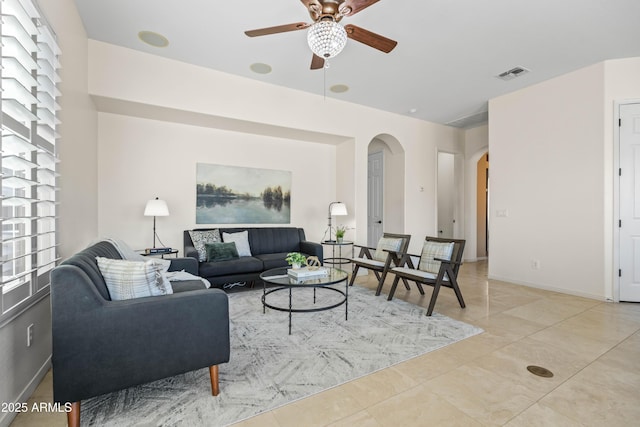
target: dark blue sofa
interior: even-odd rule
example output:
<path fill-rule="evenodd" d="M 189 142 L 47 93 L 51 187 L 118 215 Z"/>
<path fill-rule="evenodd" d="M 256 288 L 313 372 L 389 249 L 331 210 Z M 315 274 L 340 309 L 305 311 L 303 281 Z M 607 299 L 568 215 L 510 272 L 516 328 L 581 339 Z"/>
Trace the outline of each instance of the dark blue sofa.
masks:
<path fill-rule="evenodd" d="M 315 242 L 307 241 L 303 229 L 294 227 L 256 227 L 254 228 L 218 228 L 221 233 L 234 233 L 248 231 L 248 238 L 252 256 L 227 261 L 209 262 L 199 262 L 198 269 L 198 275 L 210 281 L 212 287 L 221 287 L 226 284 L 240 282 L 253 283 L 259 279 L 259 274 L 269 269 L 288 266 L 285 258 L 288 252 L 299 252 L 309 256 L 317 256 L 319 260 L 323 262 L 323 252 L 322 245 Z M 184 246 L 184 256 L 198 259 L 198 254 L 193 243 L 188 229 L 183 232 Z M 216 228 L 199 228 L 190 231 L 204 231 L 215 230 Z"/>
<path fill-rule="evenodd" d="M 111 243 L 102 241 L 74 255 L 52 270 L 51 279 L 53 389 L 55 402 L 72 404 L 72 409 L 68 416 L 69 425 L 79 425 L 81 400 L 190 371 L 209 367 L 213 394 L 218 395 L 218 364 L 229 362 L 230 352 L 228 298 L 222 290 L 207 289 L 200 280 L 192 282 L 172 282 L 174 294 L 117 301 L 112 301 L 96 261 L 96 256 L 120 259 L 119 253 Z M 197 264 L 192 258 L 172 259 L 170 270 L 183 270 L 197 275 Z"/>

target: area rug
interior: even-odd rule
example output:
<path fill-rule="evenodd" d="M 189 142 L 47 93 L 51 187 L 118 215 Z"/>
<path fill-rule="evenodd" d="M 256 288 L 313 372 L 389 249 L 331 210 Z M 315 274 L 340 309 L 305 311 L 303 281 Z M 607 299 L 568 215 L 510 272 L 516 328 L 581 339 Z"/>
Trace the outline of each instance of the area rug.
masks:
<path fill-rule="evenodd" d="M 220 395 L 212 398 L 208 368 L 82 401 L 82 425 L 117 426 L 225 426 L 437 349 L 482 332 L 480 328 L 434 313 L 431 317 L 425 316 L 425 309 L 398 299 L 388 301 L 382 296 L 376 297 L 373 291 L 359 286 L 349 287 L 348 320 L 345 320 L 345 305 L 327 311 L 310 313 L 293 313 L 292 334 L 288 335 L 288 313 L 267 309 L 263 315 L 260 289 L 229 294 L 231 345 L 231 361 L 220 366 Z M 294 304 L 313 308 L 313 296 L 310 290 L 296 289 Z M 330 304 L 341 296 L 335 292 L 318 290 L 316 305 Z M 288 292 L 270 294 L 269 303 L 288 306 Z"/>

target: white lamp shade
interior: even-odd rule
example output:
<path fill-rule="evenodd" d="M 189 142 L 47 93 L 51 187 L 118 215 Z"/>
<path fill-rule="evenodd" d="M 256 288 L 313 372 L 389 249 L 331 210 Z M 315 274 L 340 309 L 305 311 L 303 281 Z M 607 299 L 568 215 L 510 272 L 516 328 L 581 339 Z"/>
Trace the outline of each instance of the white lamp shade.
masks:
<path fill-rule="evenodd" d="M 330 214 L 334 216 L 343 216 L 348 215 L 346 204 L 339 202 L 335 202 L 331 204 L 330 209 Z"/>
<path fill-rule="evenodd" d="M 157 198 L 147 202 L 144 213 L 144 216 L 168 216 L 169 212 L 167 204 L 164 200 L 160 200 Z"/>

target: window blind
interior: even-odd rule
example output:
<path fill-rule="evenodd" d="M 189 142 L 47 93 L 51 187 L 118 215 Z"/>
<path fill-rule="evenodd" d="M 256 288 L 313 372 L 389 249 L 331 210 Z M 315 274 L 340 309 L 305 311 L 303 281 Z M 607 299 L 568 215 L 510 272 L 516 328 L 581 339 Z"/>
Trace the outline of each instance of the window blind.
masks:
<path fill-rule="evenodd" d="M 56 131 L 60 123 L 58 117 L 60 109 L 58 100 L 61 95 L 57 87 L 60 80 L 58 75 L 60 50 L 53 32 L 32 0 L 0 0 L 1 65 L 0 69 L 2 100 L 0 120 L 2 133 L 0 142 L 2 191 L 1 205 L 2 243 L 0 255 L 2 263 L 2 275 L 0 283 L 0 324 L 49 292 L 49 272 L 58 262 L 56 231 L 57 177 L 57 143 L 60 137 Z"/>

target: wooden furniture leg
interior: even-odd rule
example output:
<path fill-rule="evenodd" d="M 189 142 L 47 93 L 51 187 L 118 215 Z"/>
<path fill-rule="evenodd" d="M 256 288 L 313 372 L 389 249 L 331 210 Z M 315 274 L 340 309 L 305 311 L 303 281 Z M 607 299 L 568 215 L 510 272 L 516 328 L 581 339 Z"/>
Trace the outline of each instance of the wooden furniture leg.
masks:
<path fill-rule="evenodd" d="M 212 395 L 215 396 L 219 395 L 219 370 L 218 365 L 214 365 L 209 367 L 212 391 Z"/>
<path fill-rule="evenodd" d="M 80 411 L 81 413 L 80 405 L 80 401 L 75 402 L 71 403 L 71 409 L 67 414 L 67 419 L 68 427 L 80 427 Z"/>

